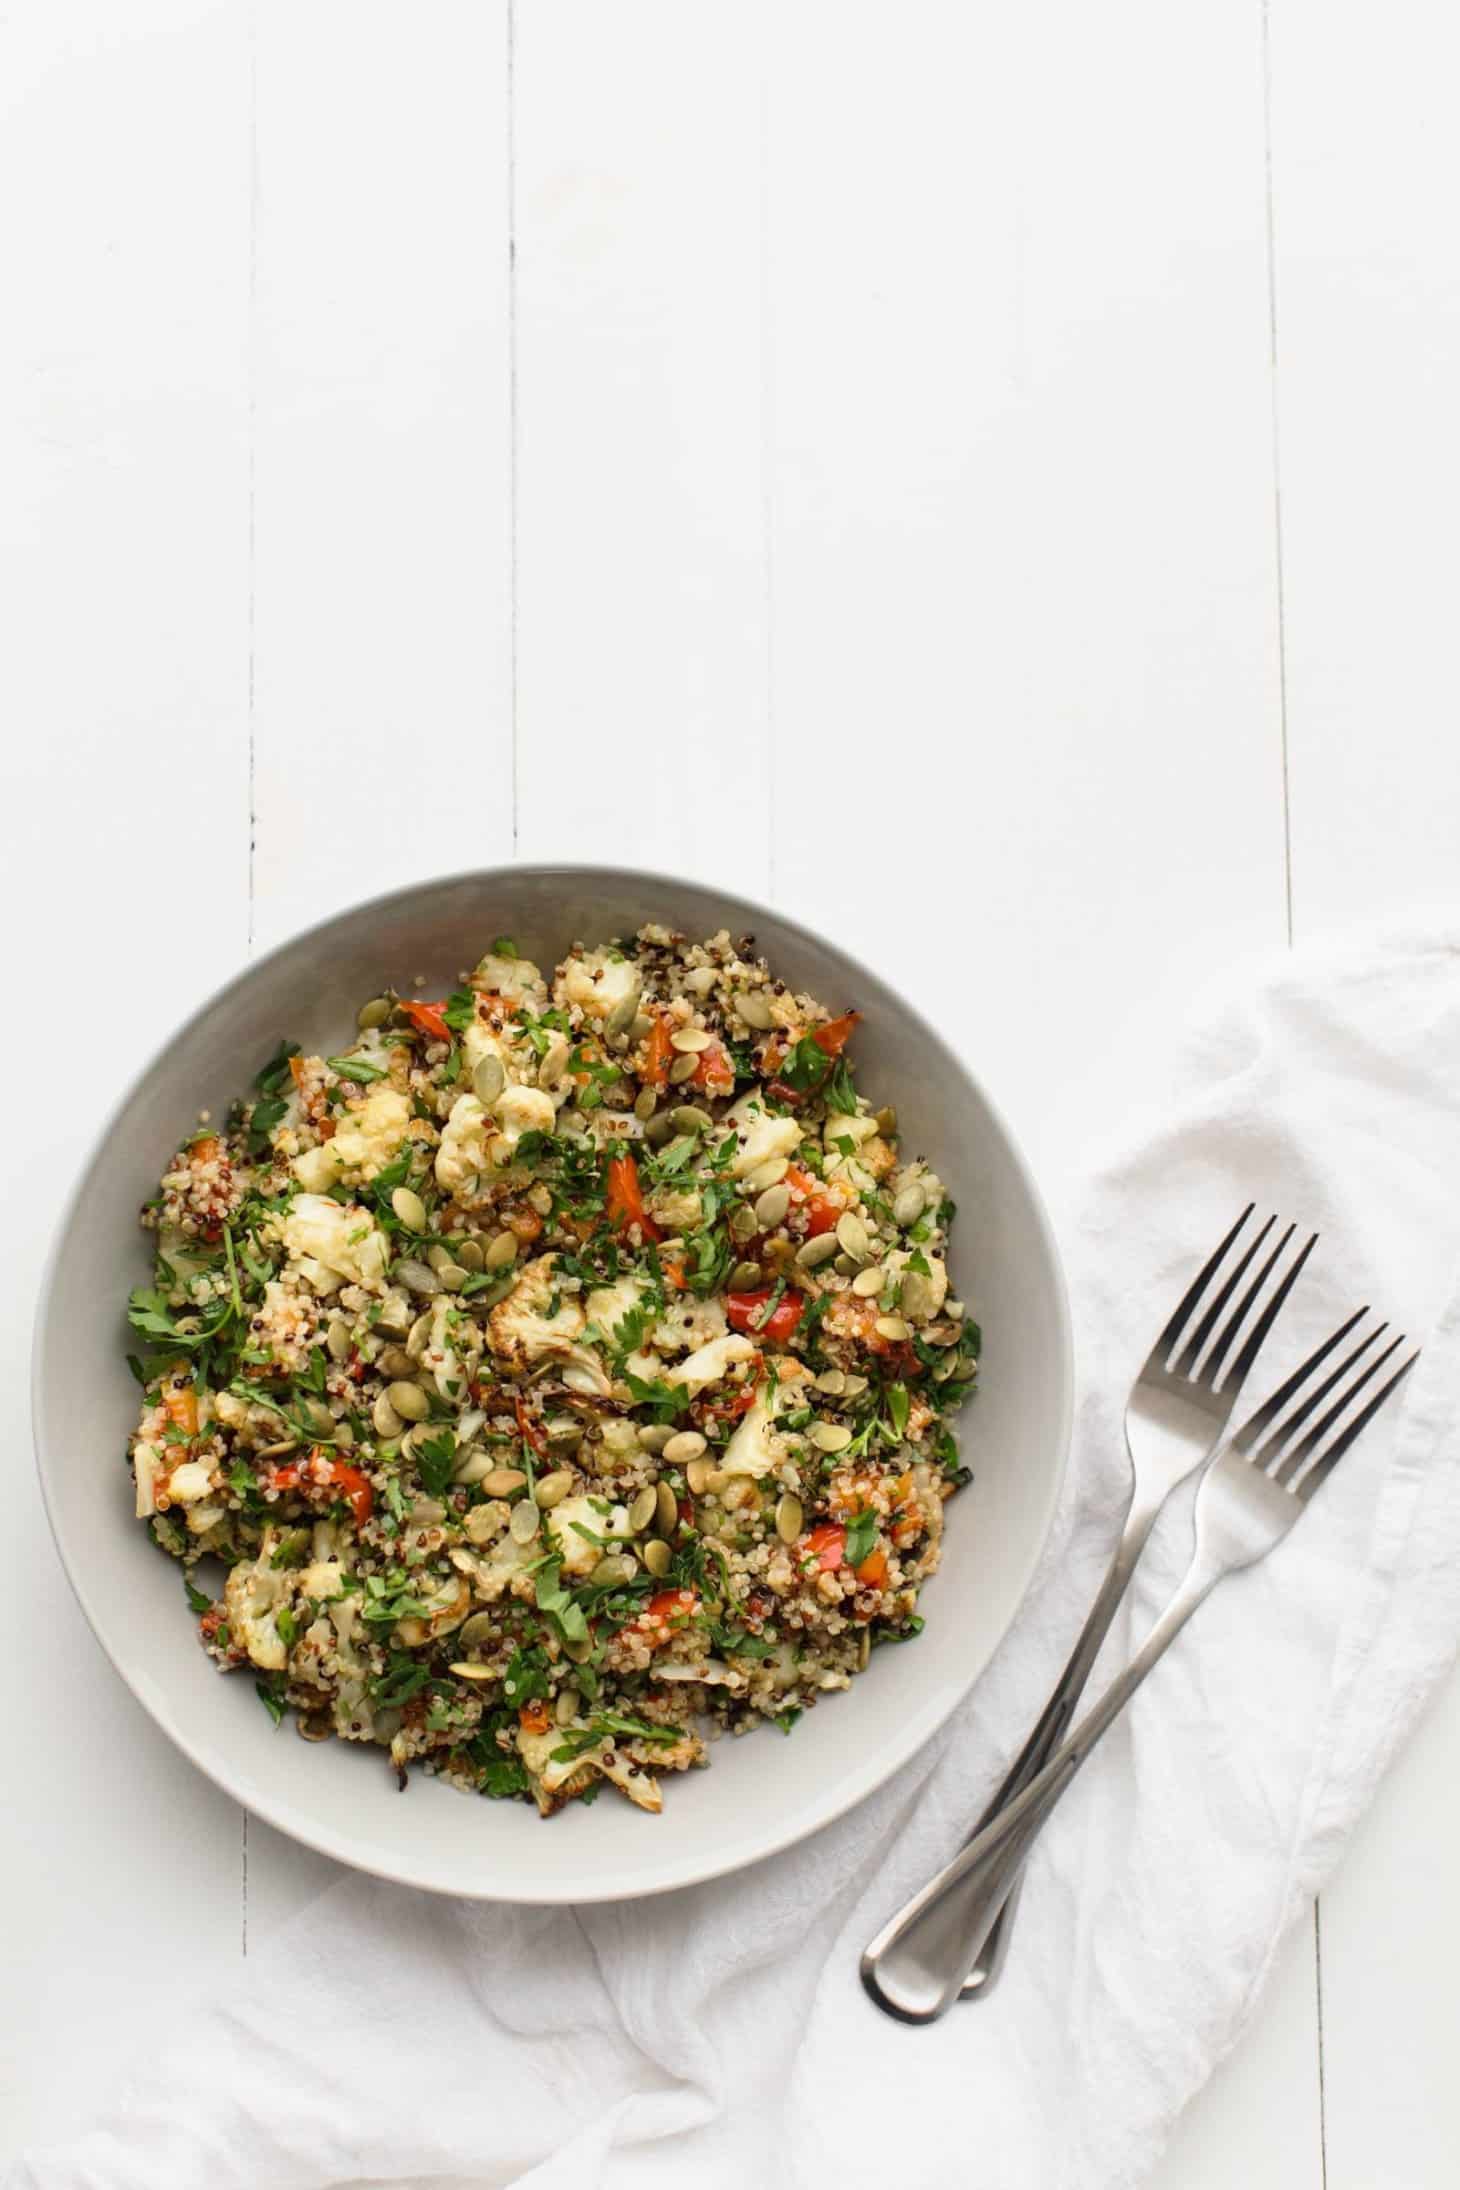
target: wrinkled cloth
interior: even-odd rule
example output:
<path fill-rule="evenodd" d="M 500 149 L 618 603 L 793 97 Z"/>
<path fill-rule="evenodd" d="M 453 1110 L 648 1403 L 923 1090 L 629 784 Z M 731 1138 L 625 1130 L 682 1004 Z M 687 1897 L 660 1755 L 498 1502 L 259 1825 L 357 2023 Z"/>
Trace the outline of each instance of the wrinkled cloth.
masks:
<path fill-rule="evenodd" d="M 1285 1936 L 1329 1872 L 1460 1633 L 1460 1478 L 1454 1440 L 1460 1143 L 1460 931 L 1435 925 L 1303 951 L 1232 977 L 1191 1024 L 1159 1100 L 1092 1172 L 1065 1238 L 1082 1389 L 1064 1498 L 1035 1582 L 996 1659 L 940 1737 L 853 1815 L 750 1872 L 647 1902 L 556 1911 L 451 1903 L 346 1875 L 256 1954 L 226 2001 L 178 2018 L 186 2042 L 157 2050 L 77 2141 L 17 2163 L 11 2190 L 301 2190 L 353 2181 L 552 2186 L 887 2184 L 936 2190 L 965 2175 L 986 2190 L 1091 2190 L 1138 2181 L 1157 2157 L 1171 2121 L 1242 2031 Z M 1121 1421 L 1132 1372 L 1196 1266 L 1248 1199 L 1321 1232 L 1321 1242 L 1247 1390 L 1252 1403 L 1350 1310 L 1368 1300 L 1425 1343 L 1424 1360 L 1272 1558 L 1220 1586 L 1117 1723 L 1038 1843 L 1000 1992 L 920 2030 L 887 2022 L 861 1993 L 856 1956 L 873 1929 L 956 1848 L 1026 1731 L 1067 1655 L 1117 1536 L 1127 1484 Z M 1186 1561 L 1191 1488 L 1169 1502 L 1097 1668 L 1096 1689 L 1139 1641 Z"/>

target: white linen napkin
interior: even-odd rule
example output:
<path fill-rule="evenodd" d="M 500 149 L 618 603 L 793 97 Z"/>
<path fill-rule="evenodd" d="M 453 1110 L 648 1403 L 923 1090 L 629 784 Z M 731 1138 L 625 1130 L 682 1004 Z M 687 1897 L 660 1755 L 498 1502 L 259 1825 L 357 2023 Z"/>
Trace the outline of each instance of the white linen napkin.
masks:
<path fill-rule="evenodd" d="M 1439 924 L 1299 953 L 1232 981 L 1191 1029 L 1161 1102 L 1092 1177 L 1067 1248 L 1083 1392 L 1066 1495 L 1042 1566 L 1011 1634 L 951 1727 L 873 1799 L 799 1848 L 741 1875 L 648 1902 L 557 1912 L 450 1903 L 346 1876 L 256 1955 L 229 2000 L 187 2017 L 88 2134 L 16 2165 L 11 2190 L 301 2190 L 353 2181 L 553 2186 L 943 2184 L 968 2172 L 987 2190 L 1092 2190 L 1141 2178 L 1179 2110 L 1241 2031 L 1284 1935 L 1323 1880 L 1460 1633 L 1460 1472 L 1453 1447 L 1460 1205 L 1460 931 Z M 893 2025 L 860 1992 L 856 1956 L 872 1929 L 958 1845 L 1046 1696 L 1091 1598 L 1117 1529 L 1125 1480 L 1120 1415 L 1134 1368 L 1197 1263 L 1248 1198 L 1319 1230 L 1323 1238 L 1248 1391 L 1254 1401 L 1348 1310 L 1368 1300 L 1426 1342 L 1426 1357 L 1273 1558 L 1219 1588 L 1101 1747 L 1037 1848 L 1000 1992 L 923 2030 Z M 1189 1493 L 1166 1510 L 1096 1676 L 1097 1687 L 1146 1630 L 1189 1550 Z"/>

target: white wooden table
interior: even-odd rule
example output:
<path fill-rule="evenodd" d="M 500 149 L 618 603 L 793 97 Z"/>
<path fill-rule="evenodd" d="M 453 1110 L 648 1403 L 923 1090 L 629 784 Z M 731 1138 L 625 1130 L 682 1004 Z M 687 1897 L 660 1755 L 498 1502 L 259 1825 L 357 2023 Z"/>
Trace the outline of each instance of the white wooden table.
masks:
<path fill-rule="evenodd" d="M 149 2018 L 234 1979 L 241 1956 L 333 1872 L 242 1814 L 173 1754 L 100 1659 L 50 1550 L 26 1449 L 30 1301 L 61 1192 L 109 1095 L 218 977 L 307 918 L 402 879 L 514 855 L 612 857 L 709 876 L 783 903 L 904 976 L 915 999 L 966 995 L 971 1047 L 1062 1209 L 1088 1145 L 1131 1104 L 1194 985 L 1239 954 L 1453 893 L 1460 786 L 1457 584 L 1460 149 L 1453 118 L 1460 18 L 1423 0 L 967 5 L 811 0 L 162 0 L 13 0 L 0 14 L 0 527 L 11 1119 L 4 1388 L 10 1470 L 0 1627 L 11 1672 L 0 1991 L 0 2154 L 65 2131 Z M 1460 2141 L 1450 1974 L 1460 1959 L 1460 1685 L 1422 1728 L 1233 2058 L 1177 2128 L 1163 2190 L 1448 2190 Z M 56 991 L 73 1030 L 55 1067 Z"/>

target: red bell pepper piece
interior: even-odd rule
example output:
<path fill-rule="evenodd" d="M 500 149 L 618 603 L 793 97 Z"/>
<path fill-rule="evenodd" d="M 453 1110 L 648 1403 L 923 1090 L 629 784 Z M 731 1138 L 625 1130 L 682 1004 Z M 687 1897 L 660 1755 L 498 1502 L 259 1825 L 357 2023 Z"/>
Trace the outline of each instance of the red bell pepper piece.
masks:
<path fill-rule="evenodd" d="M 770 1288 L 730 1294 L 726 1295 L 726 1313 L 732 1329 L 744 1335 L 764 1339 L 773 1344 L 781 1344 L 788 1340 L 800 1321 L 804 1306 L 804 1296 L 794 1291 L 786 1291 L 764 1321 L 766 1308 L 772 1297 Z"/>
<path fill-rule="evenodd" d="M 606 1212 L 609 1222 L 622 1234 L 632 1226 L 637 1226 L 644 1241 L 656 1241 L 663 1235 L 647 1213 L 636 1163 L 632 1156 L 626 1154 L 609 1159 L 606 1174 Z"/>

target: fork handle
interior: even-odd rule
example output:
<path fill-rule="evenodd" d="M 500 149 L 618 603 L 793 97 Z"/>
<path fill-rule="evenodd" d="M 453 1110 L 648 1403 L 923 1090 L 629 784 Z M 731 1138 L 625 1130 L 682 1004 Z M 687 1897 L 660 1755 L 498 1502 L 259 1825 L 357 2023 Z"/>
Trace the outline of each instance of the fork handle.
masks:
<path fill-rule="evenodd" d="M 956 1999 L 965 1976 L 987 1940 L 1036 1838 L 1076 1773 L 1143 1680 L 1220 1577 L 1222 1569 L 1205 1563 L 1199 1553 L 1139 1652 L 1063 1745 L 996 1817 L 890 1919 L 870 1943 L 860 1963 L 863 1985 L 876 2004 L 899 2020 L 921 2024 L 939 2018 Z"/>
<path fill-rule="evenodd" d="M 977 1837 L 1037 1775 L 1070 1732 L 1078 1702 L 1162 1503 L 1162 1498 L 1133 1498 L 1112 1560 L 1066 1666 L 1025 1743 L 981 1815 L 969 1839 Z M 1017 1910 L 1017 1880 L 970 1966 L 961 1988 L 964 1999 L 986 1999 L 1001 1975 Z"/>

